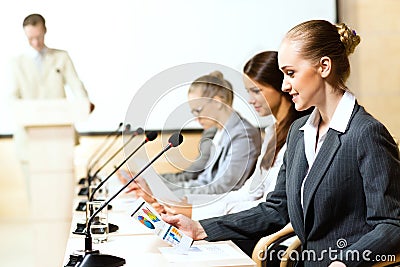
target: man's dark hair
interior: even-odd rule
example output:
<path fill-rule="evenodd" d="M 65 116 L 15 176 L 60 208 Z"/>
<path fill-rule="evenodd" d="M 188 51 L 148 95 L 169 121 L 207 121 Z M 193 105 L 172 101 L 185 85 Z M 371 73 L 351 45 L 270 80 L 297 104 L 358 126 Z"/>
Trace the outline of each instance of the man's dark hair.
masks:
<path fill-rule="evenodd" d="M 45 20 L 43 16 L 39 14 L 30 14 L 24 19 L 23 23 L 23 27 L 30 25 L 35 26 L 39 24 L 42 24 L 45 30 L 46 30 Z"/>

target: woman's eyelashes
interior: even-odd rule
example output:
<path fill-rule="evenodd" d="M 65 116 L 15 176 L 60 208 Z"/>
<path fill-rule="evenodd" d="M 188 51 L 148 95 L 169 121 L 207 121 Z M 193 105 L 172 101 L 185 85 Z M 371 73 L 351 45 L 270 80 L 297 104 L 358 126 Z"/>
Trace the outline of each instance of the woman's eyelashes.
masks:
<path fill-rule="evenodd" d="M 254 94 L 259 94 L 261 90 L 257 87 L 251 87 L 253 88 L 249 88 L 247 91 Z"/>
<path fill-rule="evenodd" d="M 292 70 L 287 70 L 286 73 L 286 75 L 292 78 L 294 74 L 294 71 Z"/>

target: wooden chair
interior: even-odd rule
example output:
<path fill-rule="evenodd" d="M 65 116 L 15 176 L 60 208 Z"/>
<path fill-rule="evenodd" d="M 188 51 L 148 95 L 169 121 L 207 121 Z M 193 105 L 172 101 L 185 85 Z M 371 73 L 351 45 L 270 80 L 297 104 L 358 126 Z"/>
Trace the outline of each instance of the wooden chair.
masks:
<path fill-rule="evenodd" d="M 252 256 L 253 261 L 256 263 L 257 267 L 268 267 L 268 251 L 274 250 L 272 249 L 277 245 L 286 240 L 294 236 L 295 238 L 285 251 L 283 255 L 280 255 L 281 260 L 280 267 L 292 267 L 295 263 L 290 256 L 295 250 L 298 252 L 298 256 L 301 252 L 301 243 L 299 239 L 295 235 L 293 228 L 290 223 L 283 228 L 275 233 L 265 237 L 261 238 L 256 245 L 253 251 Z M 374 264 L 372 267 L 379 267 L 400 266 L 400 252 L 395 257 L 394 261 L 382 261 Z"/>
<path fill-rule="evenodd" d="M 290 223 L 277 232 L 265 237 L 261 238 L 256 245 L 253 251 L 252 256 L 253 261 L 257 264 L 257 267 L 268 266 L 268 251 L 271 251 L 275 246 L 292 237 L 295 236 L 294 231 Z M 287 260 L 281 260 L 281 266 L 290 266 L 294 263 L 290 261 L 289 256 L 290 255 L 287 249 L 283 257 Z M 292 250 L 296 249 L 300 249 L 301 245 L 300 240 L 296 237 L 292 245 L 287 248 Z M 297 247 L 291 246 L 296 245 Z"/>

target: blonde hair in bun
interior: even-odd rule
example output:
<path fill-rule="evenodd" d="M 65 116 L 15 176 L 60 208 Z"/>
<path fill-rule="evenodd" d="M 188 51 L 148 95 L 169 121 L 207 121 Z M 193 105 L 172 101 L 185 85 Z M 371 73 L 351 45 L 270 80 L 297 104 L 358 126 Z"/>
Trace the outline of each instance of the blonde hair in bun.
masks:
<path fill-rule="evenodd" d="M 344 44 L 346 52 L 346 55 L 351 55 L 354 51 L 356 46 L 360 43 L 361 39 L 359 35 L 357 35 L 356 31 L 351 29 L 344 23 L 341 23 L 337 25 L 338 32 L 340 36 L 340 41 Z"/>
<path fill-rule="evenodd" d="M 195 90 L 201 90 L 203 97 L 207 97 L 212 98 L 215 96 L 219 96 L 226 105 L 232 106 L 233 102 L 233 88 L 230 82 L 224 79 L 224 75 L 220 71 L 216 70 L 207 75 L 202 76 L 198 78 L 193 82 L 189 88 L 189 93 Z"/>
<path fill-rule="evenodd" d="M 355 48 L 360 42 L 360 37 L 352 30 L 343 23 L 335 25 L 328 21 L 324 20 L 310 20 L 297 25 L 288 31 L 283 41 L 289 40 L 291 44 L 295 45 L 297 51 L 304 59 L 308 60 L 313 64 L 317 64 L 322 57 L 330 57 L 332 64 L 332 70 L 330 79 L 334 87 L 341 90 L 347 90 L 345 83 L 350 74 L 350 65 L 348 57 L 350 54 L 354 52 Z"/>

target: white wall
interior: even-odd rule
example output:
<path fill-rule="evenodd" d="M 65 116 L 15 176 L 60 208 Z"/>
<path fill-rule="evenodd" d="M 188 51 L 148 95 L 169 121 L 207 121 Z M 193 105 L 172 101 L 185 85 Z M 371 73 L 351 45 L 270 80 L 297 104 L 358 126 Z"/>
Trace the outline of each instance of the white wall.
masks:
<path fill-rule="evenodd" d="M 336 18 L 335 0 L 287 0 L 283 1 L 263 0 L 150 0 L 143 1 L 131 0 L 72 0 L 66 1 L 44 0 L 15 0 L 0 2 L 0 8 L 3 12 L 0 20 L 2 39 L 0 50 L 0 134 L 12 132 L 12 124 L 5 99 L 8 62 L 11 57 L 26 47 L 27 42 L 22 29 L 22 22 L 25 16 L 31 13 L 40 13 L 46 18 L 48 31 L 46 37 L 47 46 L 68 50 L 78 72 L 97 108 L 87 122 L 78 125 L 79 131 L 109 131 L 115 129 L 118 123 L 125 120 L 128 107 L 135 95 L 145 83 L 167 69 L 183 64 L 197 62 L 206 62 L 220 64 L 228 69 L 236 70 L 239 76 L 244 63 L 254 54 L 263 50 L 277 50 L 281 39 L 285 32 L 296 24 L 304 20 L 320 18 L 335 22 Z M 153 109 L 163 111 L 161 115 L 153 114 L 147 124 L 143 126 L 144 118 L 127 122 L 142 127 L 159 129 L 166 124 L 164 120 L 176 107 L 173 102 L 183 105 L 178 115 L 182 114 L 182 120 L 175 118 L 177 125 L 169 123 L 166 127 L 179 128 L 183 125 L 188 128 L 197 128 L 196 123 L 185 124 L 190 117 L 189 109 L 185 105 L 187 87 L 179 85 L 180 91 L 174 90 L 173 97 L 163 98 L 155 105 L 148 103 Z M 253 116 L 243 100 L 234 102 L 234 107 L 251 120 Z M 172 89 L 161 86 L 143 94 L 152 97 L 156 94 L 160 95 Z M 231 77 L 235 89 L 240 95 L 246 96 L 241 80 Z M 194 78 L 212 71 L 214 66 L 210 64 L 210 69 L 200 67 L 201 73 L 191 73 Z M 143 117 L 147 117 L 143 110 L 136 110 Z"/>

